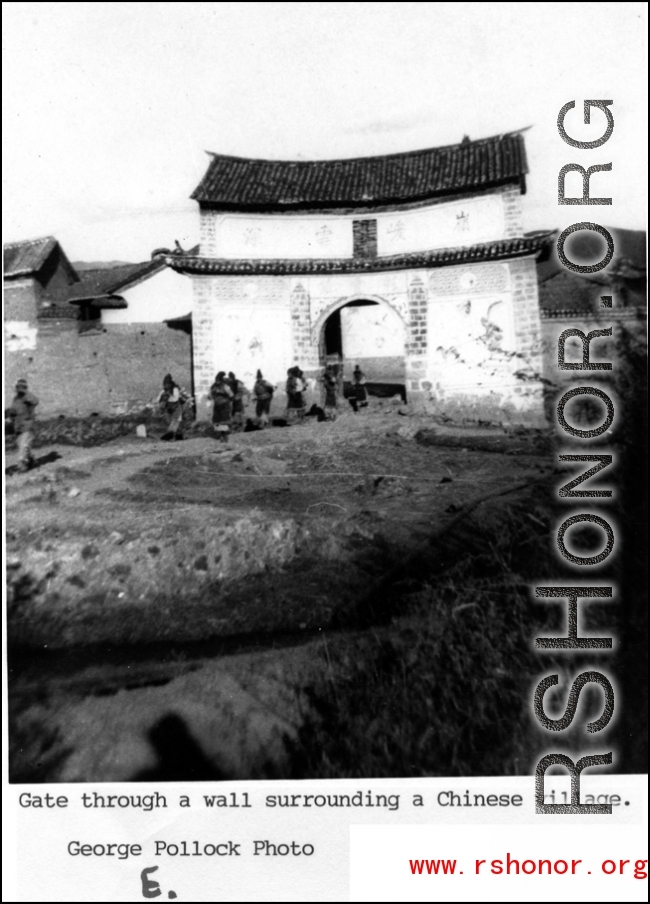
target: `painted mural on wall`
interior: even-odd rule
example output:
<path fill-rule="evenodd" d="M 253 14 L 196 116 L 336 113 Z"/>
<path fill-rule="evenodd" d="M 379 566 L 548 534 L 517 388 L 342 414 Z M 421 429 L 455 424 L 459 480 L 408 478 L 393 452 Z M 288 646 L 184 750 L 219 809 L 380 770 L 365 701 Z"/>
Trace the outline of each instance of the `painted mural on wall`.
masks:
<path fill-rule="evenodd" d="M 255 382 L 256 370 L 261 369 L 266 379 L 274 383 L 283 383 L 286 379 L 286 372 L 292 361 L 290 312 L 288 307 L 249 305 L 223 306 L 214 325 L 212 369 L 215 375 L 219 370 L 234 371 L 250 390 Z"/>
<path fill-rule="evenodd" d="M 429 319 L 432 325 L 429 347 L 429 366 L 438 384 L 443 383 L 446 388 L 501 386 L 513 383 L 513 371 L 512 362 L 516 352 L 516 347 L 511 310 L 511 297 L 509 293 L 498 295 L 478 295 L 434 300 L 430 302 Z"/>

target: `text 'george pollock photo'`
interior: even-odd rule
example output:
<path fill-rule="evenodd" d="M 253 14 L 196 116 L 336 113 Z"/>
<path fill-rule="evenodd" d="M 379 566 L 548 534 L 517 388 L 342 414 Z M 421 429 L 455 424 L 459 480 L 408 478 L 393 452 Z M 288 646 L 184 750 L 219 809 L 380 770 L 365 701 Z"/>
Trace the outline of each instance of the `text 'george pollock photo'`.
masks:
<path fill-rule="evenodd" d="M 18 68 L 9 111 L 9 168 L 4 234 L 4 365 L 9 779 L 15 783 L 63 783 L 398 778 L 532 775 L 546 752 L 614 757 L 609 772 L 646 773 L 646 239 L 643 210 L 619 203 L 607 168 L 625 119 L 625 98 L 568 86 L 542 103 L 544 85 L 524 65 L 536 31 L 530 9 L 498 65 L 463 35 L 461 4 L 404 4 L 433 41 L 437 16 L 453 44 L 439 50 L 449 77 L 428 78 L 425 39 L 405 20 L 415 57 L 407 55 L 396 4 L 151 4 L 66 4 L 63 25 L 49 3 L 13 16 L 14 39 L 29 31 L 29 52 Z M 585 734 L 585 723 L 599 725 L 616 691 L 616 718 L 603 734 Z M 593 677 L 599 667 L 616 676 L 613 686 Z M 570 732 L 578 695 L 581 727 Z M 603 636 L 616 640 L 603 658 Z"/>

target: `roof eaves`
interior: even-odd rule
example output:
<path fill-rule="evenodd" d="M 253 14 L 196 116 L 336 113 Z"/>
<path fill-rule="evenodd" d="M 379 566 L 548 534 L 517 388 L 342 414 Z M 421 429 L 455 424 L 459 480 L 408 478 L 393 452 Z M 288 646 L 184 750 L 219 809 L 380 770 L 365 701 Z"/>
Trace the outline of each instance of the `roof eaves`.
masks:
<path fill-rule="evenodd" d="M 518 238 L 455 248 L 448 248 L 383 257 L 364 259 L 354 258 L 318 259 L 225 259 L 194 257 L 166 257 L 167 264 L 177 271 L 198 274 L 220 273 L 233 275 L 260 274 L 293 274 L 359 272 L 404 269 L 423 267 L 436 267 L 474 261 L 488 261 L 527 256 L 540 253 L 548 239 L 548 235 L 539 235 L 532 238 Z"/>
<path fill-rule="evenodd" d="M 112 294 L 120 290 L 131 288 L 140 283 L 148 279 L 157 272 L 167 267 L 166 258 L 155 258 L 155 259 L 144 263 L 141 269 L 137 269 L 126 277 L 107 287 L 106 292 Z"/>
<path fill-rule="evenodd" d="M 100 309 L 123 309 L 128 307 L 127 301 L 120 296 L 111 294 L 102 294 L 68 300 L 68 304 L 79 306 L 85 305 Z"/>

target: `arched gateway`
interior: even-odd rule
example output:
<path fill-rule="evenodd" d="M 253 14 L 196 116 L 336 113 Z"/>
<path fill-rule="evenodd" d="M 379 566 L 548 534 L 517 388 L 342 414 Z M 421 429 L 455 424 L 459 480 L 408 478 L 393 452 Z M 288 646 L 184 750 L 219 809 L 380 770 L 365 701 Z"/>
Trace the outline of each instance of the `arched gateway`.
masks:
<path fill-rule="evenodd" d="M 195 278 L 193 325 L 195 384 L 199 395 L 207 392 L 217 370 L 233 370 L 246 381 L 260 368 L 268 379 L 281 384 L 289 367 L 297 363 L 309 377 L 318 375 L 331 344 L 342 356 L 347 377 L 360 357 L 376 372 L 402 373 L 411 404 L 428 410 L 518 422 L 542 420 L 540 329 L 535 258 L 548 241 L 548 235 L 524 236 L 521 204 L 527 170 L 523 135 L 513 133 L 477 141 L 390 156 L 311 162 L 246 159 L 213 154 L 207 172 L 192 197 L 199 202 L 201 219 L 200 256 L 168 256 L 168 265 Z"/>
<path fill-rule="evenodd" d="M 324 310 L 318 317 L 312 329 L 312 342 L 318 345 L 320 366 L 335 358 L 341 360 L 344 372 L 348 376 L 357 364 L 373 383 L 405 386 L 405 363 L 408 323 L 403 313 L 382 297 L 360 297 L 354 296 L 338 300 Z"/>

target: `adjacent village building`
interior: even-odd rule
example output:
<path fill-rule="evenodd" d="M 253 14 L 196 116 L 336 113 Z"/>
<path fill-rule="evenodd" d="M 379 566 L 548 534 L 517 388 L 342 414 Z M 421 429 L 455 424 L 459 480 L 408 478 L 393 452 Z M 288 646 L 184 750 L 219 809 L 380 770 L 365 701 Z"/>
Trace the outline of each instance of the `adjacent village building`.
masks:
<path fill-rule="evenodd" d="M 55 237 L 4 245 L 5 406 L 10 403 L 17 378 L 25 377 L 40 399 L 39 416 L 117 414 L 140 409 L 159 391 L 164 374 L 172 370 L 178 382 L 192 390 L 191 333 L 192 283 L 167 266 L 165 260 L 167 249 L 143 263 L 75 270 Z"/>
<path fill-rule="evenodd" d="M 377 157 L 303 162 L 250 159 L 211 154 L 208 170 L 192 197 L 199 203 L 201 230 L 200 254 L 167 256 L 170 269 L 193 277 L 194 380 L 198 397 L 207 394 L 217 370 L 233 370 L 250 386 L 258 368 L 272 381 L 283 385 L 288 367 L 297 364 L 313 379 L 328 360 L 341 359 L 347 379 L 358 363 L 371 379 L 405 383 L 408 401 L 416 408 L 472 418 L 537 422 L 543 417 L 541 331 L 535 258 L 548 240 L 547 234 L 524 236 L 522 206 L 527 168 L 523 134 L 516 132 L 450 146 Z"/>

